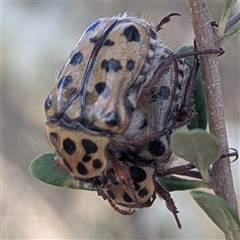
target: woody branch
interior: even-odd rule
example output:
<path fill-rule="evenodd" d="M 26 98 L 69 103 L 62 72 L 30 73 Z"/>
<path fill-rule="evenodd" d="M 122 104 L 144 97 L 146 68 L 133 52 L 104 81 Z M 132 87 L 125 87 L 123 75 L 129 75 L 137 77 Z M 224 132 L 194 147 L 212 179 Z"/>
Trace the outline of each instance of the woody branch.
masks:
<path fill-rule="evenodd" d="M 223 153 L 227 153 L 229 148 L 228 144 L 224 113 L 222 92 L 219 71 L 218 60 L 216 54 L 210 54 L 208 55 L 199 55 L 204 82 L 204 87 L 206 95 L 209 128 L 210 132 L 217 137 L 222 147 Z M 213 49 L 219 49 L 221 42 L 217 33 L 216 28 L 215 30 L 208 19 L 206 2 L 203 0 L 194 1 L 190 0 L 187 0 L 195 35 L 198 50 Z M 214 192 L 229 202 L 232 207 L 238 212 L 237 201 L 233 183 L 229 157 L 225 158 L 220 160 L 213 164 L 213 174 L 212 183 Z"/>

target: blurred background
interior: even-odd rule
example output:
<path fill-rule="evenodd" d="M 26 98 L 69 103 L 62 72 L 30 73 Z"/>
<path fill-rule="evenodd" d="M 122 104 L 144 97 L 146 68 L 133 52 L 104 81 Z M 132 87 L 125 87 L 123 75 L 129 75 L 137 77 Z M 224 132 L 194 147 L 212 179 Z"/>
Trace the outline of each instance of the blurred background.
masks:
<path fill-rule="evenodd" d="M 167 210 L 163 201 L 157 199 L 151 208 L 141 210 L 131 216 L 123 216 L 113 210 L 108 203 L 101 198 L 94 192 L 73 190 L 55 187 L 45 184 L 33 178 L 28 170 L 29 163 L 38 155 L 51 150 L 45 137 L 43 104 L 56 79 L 55 74 L 65 63 L 73 47 L 87 26 L 98 18 L 116 15 L 120 12 L 131 11 L 141 17 L 143 13 L 156 23 L 165 16 L 174 12 L 180 13 L 183 17 L 173 17 L 171 22 L 165 26 L 161 33 L 164 39 L 174 51 L 181 45 L 188 45 L 193 43 L 193 34 L 186 1 L 133 1 L 84 1 L 78 2 L 36 1 L 2 2 L 2 83 L 1 90 L 2 112 L 1 144 L 2 170 L 2 239 L 224 239 L 223 235 L 191 198 L 189 192 L 177 192 L 171 193 L 180 212 L 179 216 L 183 226 L 182 231 L 178 229 L 171 213 Z M 239 36 L 224 45 L 226 53 L 219 59 L 227 125 L 230 146 L 239 149 L 239 88 L 240 48 Z M 209 1 L 209 8 L 215 20 L 219 21 L 224 1 Z M 239 161 L 232 163 L 236 191 L 239 199 Z M 239 2 L 234 12 L 240 11 Z"/>

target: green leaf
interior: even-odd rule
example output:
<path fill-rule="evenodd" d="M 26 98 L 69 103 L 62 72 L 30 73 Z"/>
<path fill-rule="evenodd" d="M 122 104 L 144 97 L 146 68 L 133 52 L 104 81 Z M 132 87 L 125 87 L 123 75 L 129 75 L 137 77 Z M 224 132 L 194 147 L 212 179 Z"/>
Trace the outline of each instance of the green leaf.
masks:
<path fill-rule="evenodd" d="M 225 201 L 225 200 L 218 196 L 200 191 L 192 191 L 191 193 L 193 197 L 198 204 L 205 212 L 209 217 L 223 232 L 229 239 L 233 240 L 240 239 L 240 220 L 237 214 L 229 204 L 229 203 Z"/>
<path fill-rule="evenodd" d="M 223 11 L 221 17 L 220 23 L 219 26 L 219 36 L 222 37 L 224 36 L 225 28 L 228 20 L 230 16 L 234 5 L 237 1 L 238 0 L 225 0 Z"/>
<path fill-rule="evenodd" d="M 29 167 L 29 170 L 33 176 L 39 180 L 51 185 L 53 185 L 61 187 L 65 187 L 75 189 L 92 190 L 90 189 L 85 189 L 84 187 L 77 183 L 77 182 L 71 175 L 67 173 L 62 170 L 56 165 L 54 160 L 55 154 L 54 152 L 48 152 L 40 155 L 34 159 L 31 163 Z"/>
<path fill-rule="evenodd" d="M 173 152 L 187 161 L 193 164 L 200 172 L 202 176 L 204 181 L 208 182 L 209 180 L 208 174 L 207 172 L 211 164 L 217 160 L 218 160 L 221 155 L 221 147 L 215 136 L 201 129 L 194 129 L 187 132 L 181 130 L 177 130 L 172 133 L 170 141 L 170 147 Z"/>
<path fill-rule="evenodd" d="M 225 42 L 233 38 L 237 35 L 239 34 L 240 30 L 240 22 L 238 22 L 235 24 L 229 29 L 225 32 L 223 38 L 223 42 Z"/>
<path fill-rule="evenodd" d="M 169 192 L 174 191 L 191 190 L 193 189 L 205 187 L 205 188 L 209 188 L 209 185 L 206 183 L 202 181 L 196 180 L 190 180 L 178 177 L 171 175 L 165 177 L 157 179 Z"/>
<path fill-rule="evenodd" d="M 193 90 L 190 106 L 194 108 L 198 114 L 194 120 L 189 124 L 187 125 L 188 129 L 193 129 L 197 128 L 206 129 L 207 125 L 207 116 L 206 103 L 203 82 L 201 69 L 199 68 L 196 78 L 195 86 Z M 193 52 L 194 48 L 190 45 L 191 46 L 183 46 L 178 49 L 177 52 L 179 54 L 190 52 Z M 193 66 L 194 62 L 194 57 L 192 56 L 188 56 L 190 57 L 183 58 L 182 60 L 187 63 L 191 66 Z"/>

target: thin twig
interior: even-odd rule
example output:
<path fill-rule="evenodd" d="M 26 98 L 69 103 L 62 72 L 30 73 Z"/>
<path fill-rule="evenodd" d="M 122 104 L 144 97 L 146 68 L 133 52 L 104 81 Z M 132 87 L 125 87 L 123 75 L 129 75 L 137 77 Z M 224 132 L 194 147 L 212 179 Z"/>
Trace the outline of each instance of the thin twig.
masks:
<path fill-rule="evenodd" d="M 228 152 L 229 149 L 228 144 L 223 107 L 223 101 L 218 64 L 218 60 L 216 54 L 210 54 L 207 56 L 204 55 L 200 56 L 199 55 L 204 82 L 204 86 L 206 95 L 209 126 L 209 131 L 218 138 L 223 150 L 223 154 Z M 218 49 L 220 44 L 219 37 L 209 21 L 207 14 L 207 8 L 204 0 L 193 1 L 191 0 L 186 0 L 188 4 L 197 44 L 198 50 L 211 49 Z M 224 158 L 213 164 L 213 176 L 212 183 L 214 192 L 229 202 L 232 207 L 238 212 L 237 201 L 235 192 L 233 182 L 229 158 Z"/>

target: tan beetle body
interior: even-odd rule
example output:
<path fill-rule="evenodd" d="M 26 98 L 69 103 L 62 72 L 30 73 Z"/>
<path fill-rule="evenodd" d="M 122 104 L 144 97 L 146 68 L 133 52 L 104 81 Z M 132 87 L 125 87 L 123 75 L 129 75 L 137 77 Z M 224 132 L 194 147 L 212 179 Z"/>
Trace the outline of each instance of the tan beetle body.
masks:
<path fill-rule="evenodd" d="M 124 214 L 132 213 L 132 209 L 150 206 L 155 198 L 155 171 L 161 164 L 169 159 L 171 155 L 169 148 L 169 137 L 172 131 L 171 127 L 183 101 L 189 69 L 180 61 L 173 60 L 160 74 L 156 71 L 166 62 L 173 53 L 170 49 L 162 40 L 154 27 L 145 20 L 128 14 L 114 17 L 98 19 L 87 28 L 70 55 L 69 59 L 59 75 L 57 82 L 45 101 L 46 127 L 46 134 L 51 146 L 56 153 L 58 161 L 68 172 L 82 183 L 87 183 L 92 188 L 97 189 L 99 195 L 108 200 L 115 209 Z M 132 152 L 137 159 L 123 158 L 128 152 Z M 154 133 L 163 131 L 162 135 L 151 139 Z M 117 206 L 127 207 L 129 210 L 121 212 Z M 137 161 L 138 157 L 144 161 Z M 142 180 L 137 182 L 138 177 Z"/>

